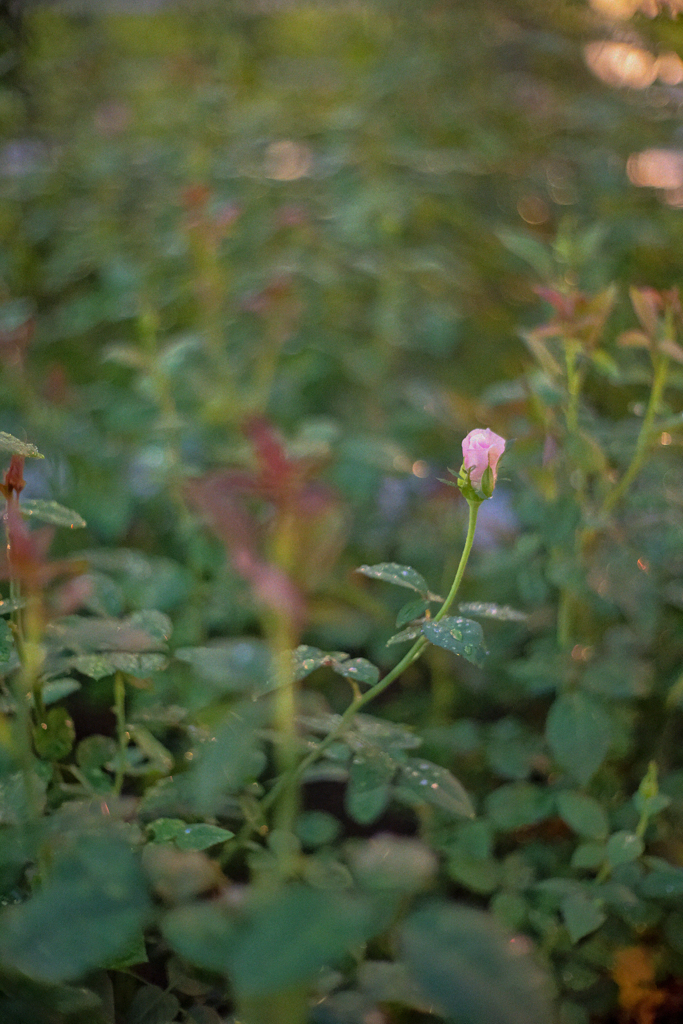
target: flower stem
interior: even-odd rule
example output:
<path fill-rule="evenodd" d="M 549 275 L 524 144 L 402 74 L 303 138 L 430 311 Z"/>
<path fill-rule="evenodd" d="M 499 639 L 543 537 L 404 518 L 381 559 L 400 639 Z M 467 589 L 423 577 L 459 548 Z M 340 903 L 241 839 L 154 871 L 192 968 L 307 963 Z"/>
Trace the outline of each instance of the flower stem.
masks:
<path fill-rule="evenodd" d="M 481 502 L 472 500 L 468 501 L 469 511 L 468 528 L 465 543 L 458 568 L 449 592 L 440 610 L 435 616 L 434 621 L 440 621 L 448 612 L 459 589 L 471 551 L 475 534 L 478 514 Z"/>
<path fill-rule="evenodd" d="M 582 375 L 577 366 L 577 357 L 581 347 L 571 339 L 565 339 L 565 352 L 568 395 L 568 403 L 566 413 L 566 421 L 567 429 L 570 434 L 576 433 L 578 428 L 578 411 L 582 382 Z"/>
<path fill-rule="evenodd" d="M 607 496 L 603 503 L 601 513 L 608 514 L 628 490 L 641 469 L 646 457 L 651 438 L 652 427 L 665 389 L 669 365 L 669 360 L 667 356 L 660 353 L 655 358 L 655 370 L 652 388 L 645 414 L 637 440 L 635 450 L 630 465 L 616 486 Z"/>
<path fill-rule="evenodd" d="M 293 785 L 304 773 L 336 740 L 346 729 L 356 714 L 378 696 L 408 668 L 421 654 L 429 642 L 421 635 L 409 650 L 388 674 L 363 694 L 358 694 L 340 717 L 334 729 L 323 738 L 316 748 L 300 761 L 298 765 L 291 770 L 291 774 L 282 775 L 261 802 L 261 806 L 264 811 L 271 806 L 286 785 Z M 433 620 L 440 621 L 448 612 L 457 594 L 471 551 L 475 533 L 480 501 L 469 500 L 469 518 L 467 536 L 456 574 L 449 592 L 441 608 Z"/>

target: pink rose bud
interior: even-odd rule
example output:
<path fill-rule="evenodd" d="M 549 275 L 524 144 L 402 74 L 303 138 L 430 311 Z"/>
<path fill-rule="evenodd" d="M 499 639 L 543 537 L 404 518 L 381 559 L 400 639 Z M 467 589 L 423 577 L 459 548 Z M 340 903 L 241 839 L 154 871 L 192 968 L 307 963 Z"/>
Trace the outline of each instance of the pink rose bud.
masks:
<path fill-rule="evenodd" d="M 496 482 L 498 462 L 505 450 L 506 441 L 488 428 L 472 430 L 463 440 L 462 444 L 464 469 L 469 471 L 470 483 L 475 490 L 483 492 L 486 497 L 490 497 Z"/>

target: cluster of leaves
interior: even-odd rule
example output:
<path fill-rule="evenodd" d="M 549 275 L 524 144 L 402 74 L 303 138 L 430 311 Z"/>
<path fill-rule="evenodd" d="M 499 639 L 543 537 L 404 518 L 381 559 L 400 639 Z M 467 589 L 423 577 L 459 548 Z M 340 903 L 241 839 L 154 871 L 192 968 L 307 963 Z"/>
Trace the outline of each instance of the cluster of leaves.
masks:
<path fill-rule="evenodd" d="M 26 19 L 12 81 L 1 94 L 0 199 L 5 250 L 0 267 L 0 352 L 6 545 L 0 620 L 0 1019 L 11 1024 L 154 1024 L 410 1022 L 441 1018 L 467 1024 L 595 1024 L 620 1013 L 637 1024 L 679 1019 L 683 962 L 682 761 L 676 738 L 683 701 L 683 478 L 671 456 L 681 446 L 681 313 L 675 285 L 679 222 L 655 197 L 628 187 L 620 162 L 633 147 L 658 144 L 679 107 L 675 89 L 655 86 L 643 100 L 608 94 L 581 63 L 581 44 L 597 30 L 593 16 L 579 4 L 558 5 L 561 33 L 543 4 L 467 4 L 364 8 L 282 5 L 270 12 L 177 9 L 154 16 L 151 33 L 126 14 L 80 19 L 45 9 Z M 493 500 L 484 504 L 462 603 L 437 619 L 465 538 L 464 501 L 440 485 L 463 433 L 480 422 L 511 439 Z M 677 28 L 660 18 L 646 28 L 675 46 Z M 581 232 L 561 214 L 568 204 L 593 228 Z M 537 231 L 518 231 L 519 209 Z"/>

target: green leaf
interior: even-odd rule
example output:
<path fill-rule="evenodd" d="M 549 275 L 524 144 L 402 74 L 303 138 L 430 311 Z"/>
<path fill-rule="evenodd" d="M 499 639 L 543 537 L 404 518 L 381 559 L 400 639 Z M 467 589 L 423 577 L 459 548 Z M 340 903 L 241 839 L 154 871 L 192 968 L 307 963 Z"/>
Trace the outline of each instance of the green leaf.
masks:
<path fill-rule="evenodd" d="M 332 667 L 335 659 L 343 659 L 349 657 L 342 652 L 325 652 L 317 648 L 301 644 L 295 651 L 291 652 L 292 670 L 295 680 L 300 681 L 321 667 Z"/>
<path fill-rule="evenodd" d="M 639 858 L 644 851 L 644 843 L 641 837 L 634 833 L 623 830 L 616 832 L 610 836 L 606 848 L 606 855 L 609 862 L 613 867 L 622 864 L 629 863 Z"/>
<path fill-rule="evenodd" d="M 404 925 L 401 940 L 402 958 L 425 994 L 435 1003 L 438 1012 L 462 1024 L 547 1024 L 553 1017 L 546 979 L 529 955 L 502 930 L 491 916 L 471 908 L 433 901 L 410 915 Z"/>
<path fill-rule="evenodd" d="M 395 563 L 380 563 L 372 566 L 364 565 L 360 566 L 356 571 L 370 578 L 376 579 L 414 590 L 427 600 L 430 595 L 428 586 L 421 574 L 411 567 Z"/>
<path fill-rule="evenodd" d="M 188 1009 L 186 1019 L 188 1024 L 224 1024 L 225 1018 L 221 1017 L 213 1007 L 198 1004 Z"/>
<path fill-rule="evenodd" d="M 415 838 L 395 836 L 387 833 L 381 833 L 366 841 L 351 841 L 347 848 L 347 856 L 354 876 L 365 889 L 378 893 L 417 893 L 425 887 L 436 873 L 438 866 L 437 856 L 426 845 Z"/>
<path fill-rule="evenodd" d="M 170 772 L 173 766 L 173 757 L 166 747 L 146 728 L 136 723 L 129 723 L 126 728 L 129 735 L 149 763 L 145 767 L 145 771 L 156 770 L 163 774 Z"/>
<path fill-rule="evenodd" d="M 587 842 L 578 845 L 574 851 L 571 860 L 571 867 L 583 870 L 595 871 L 601 867 L 605 860 L 606 855 L 605 850 L 605 844 L 596 842 Z"/>
<path fill-rule="evenodd" d="M 14 455 L 18 455 L 30 458 L 44 458 L 34 445 L 20 440 L 8 433 L 4 432 L 0 432 L 0 450 Z"/>
<path fill-rule="evenodd" d="M 421 598 L 410 601 L 403 605 L 399 611 L 396 620 L 396 628 L 398 629 L 417 619 L 421 619 L 429 606 L 429 600 Z"/>
<path fill-rule="evenodd" d="M 164 669 L 168 664 L 168 657 L 164 654 L 153 652 L 140 654 L 125 652 L 102 652 L 104 653 L 77 655 L 68 660 L 70 667 L 88 677 L 98 680 L 119 671 L 143 680 L 153 673 Z"/>
<path fill-rule="evenodd" d="M 339 835 L 341 828 L 339 820 L 330 813 L 323 811 L 305 811 L 297 819 L 295 829 L 296 835 L 304 846 L 314 848 L 333 842 Z"/>
<path fill-rule="evenodd" d="M 502 606 L 494 603 L 478 602 L 459 603 L 459 610 L 466 615 L 474 615 L 482 617 L 494 619 L 500 621 L 510 621 L 523 622 L 528 619 L 528 615 L 507 605 Z"/>
<path fill-rule="evenodd" d="M 550 280 L 554 274 L 554 267 L 552 257 L 544 245 L 530 235 L 526 233 L 509 229 L 501 229 L 495 234 L 506 249 L 529 265 L 544 282 Z"/>
<path fill-rule="evenodd" d="M 138 934 L 148 912 L 147 890 L 137 861 L 128 844 L 111 834 L 95 836 L 79 836 L 77 847 L 58 854 L 44 886 L 22 904 L 5 909 L 0 915 L 0 957 L 4 966 L 36 980 L 49 983 L 78 978 L 87 972 L 111 963 Z"/>
<path fill-rule="evenodd" d="M 51 773 L 51 765 L 45 765 L 49 774 L 45 777 L 39 770 L 39 766 L 44 763 L 36 761 L 35 767 L 30 776 L 30 790 L 27 785 L 27 781 L 24 771 L 10 772 L 3 772 L 0 776 L 0 825 L 14 825 L 25 821 L 34 815 L 35 809 L 31 804 L 36 803 L 38 809 L 43 810 L 47 786 Z"/>
<path fill-rule="evenodd" d="M 495 895 L 488 906 L 490 910 L 502 926 L 514 931 L 519 931 L 524 925 L 527 919 L 528 907 L 527 902 L 519 893 L 502 890 Z"/>
<path fill-rule="evenodd" d="M 125 619 L 125 625 L 135 630 L 139 630 L 145 633 L 160 645 L 166 644 L 172 635 L 173 627 L 171 619 L 164 613 L 154 609 L 146 609 L 133 613 Z"/>
<path fill-rule="evenodd" d="M 147 827 L 152 834 L 152 841 L 156 843 L 166 843 L 174 841 L 186 826 L 186 822 L 181 819 L 161 818 L 149 823 Z"/>
<path fill-rule="evenodd" d="M 490 793 L 486 800 L 487 812 L 496 827 L 504 831 L 509 831 L 535 824 L 553 814 L 554 804 L 553 795 L 541 787 L 525 782 L 518 782 L 500 786 Z"/>
<path fill-rule="evenodd" d="M 502 866 L 498 861 L 491 859 L 480 859 L 460 849 L 455 849 L 450 851 L 447 867 L 449 876 L 459 884 L 473 892 L 484 895 L 492 893 L 501 884 Z"/>
<path fill-rule="evenodd" d="M 607 817 L 601 805 L 594 799 L 579 792 L 563 791 L 558 795 L 557 800 L 558 813 L 568 826 L 579 835 L 588 839 L 601 840 L 607 837 L 609 826 Z"/>
<path fill-rule="evenodd" d="M 564 922 L 568 930 L 572 943 L 576 943 L 589 934 L 597 930 L 606 921 L 606 915 L 595 899 L 591 899 L 582 892 L 578 891 L 566 895 L 562 901 L 560 908 Z"/>
<path fill-rule="evenodd" d="M 357 681 L 366 685 L 373 685 L 379 680 L 379 669 L 366 659 L 362 658 L 350 659 L 346 652 L 326 652 L 314 647 L 301 645 L 295 650 L 286 654 L 291 660 L 291 671 L 295 680 L 300 681 L 321 667 L 326 667 L 343 676 Z M 280 680 L 274 675 L 267 688 L 272 689 L 282 684 Z"/>
<path fill-rule="evenodd" d="M 76 759 L 79 766 L 88 769 L 101 768 L 109 762 L 116 756 L 117 748 L 115 741 L 110 737 L 99 735 L 92 735 L 79 742 L 76 752 Z"/>
<path fill-rule="evenodd" d="M 419 624 L 414 626 L 410 626 L 392 636 L 386 641 L 386 645 L 389 646 L 398 643 L 400 643 L 415 639 L 421 635 L 421 625 Z"/>
<path fill-rule="evenodd" d="M 79 655 L 70 659 L 70 665 L 73 669 L 90 678 L 97 680 L 104 678 L 115 673 L 116 667 L 110 655 L 106 654 L 89 654 L 87 655 Z"/>
<path fill-rule="evenodd" d="M 32 499 L 25 499 L 20 504 L 20 510 L 24 517 L 47 523 L 51 525 L 73 529 L 86 527 L 86 521 L 76 512 L 67 508 L 52 500 Z"/>
<path fill-rule="evenodd" d="M 154 985 L 143 985 L 136 993 L 129 1007 L 125 1020 L 125 1024 L 170 1024 L 176 1017 L 180 1008 L 180 1003 L 174 995 Z"/>
<path fill-rule="evenodd" d="M 75 730 L 74 725 L 66 709 L 62 707 L 49 709 L 44 720 L 35 727 L 33 731 L 34 746 L 39 756 L 48 761 L 60 761 L 67 757 L 73 746 L 75 739 Z"/>
<path fill-rule="evenodd" d="M 379 678 L 379 670 L 374 664 L 363 658 L 355 658 L 344 661 L 335 661 L 332 667 L 335 672 L 347 678 L 353 679 L 365 685 L 371 686 L 378 682 Z"/>
<path fill-rule="evenodd" d="M 586 785 L 601 765 L 610 748 L 612 737 L 611 721 L 608 715 L 596 701 L 580 692 L 562 694 L 554 703 L 549 712 L 546 725 L 546 738 L 556 762 L 582 785 Z"/>
<path fill-rule="evenodd" d="M 483 664 L 486 654 L 482 629 L 479 623 L 465 618 L 447 616 L 437 622 L 428 620 L 422 624 L 422 634 L 433 644 L 455 653 L 478 666 Z"/>
<path fill-rule="evenodd" d="M 183 829 L 175 838 L 175 842 L 180 850 L 204 850 L 233 838 L 235 833 L 220 827 L 204 823 L 199 823 L 190 825 L 184 825 Z"/>
<path fill-rule="evenodd" d="M 644 878 L 639 887 L 640 894 L 647 898 L 661 899 L 665 898 L 678 899 L 683 895 L 683 869 L 667 865 L 653 870 Z"/>
<path fill-rule="evenodd" d="M 8 599 L 6 600 L 0 601 L 0 616 L 10 615 L 15 610 L 25 607 L 26 603 L 25 599 Z"/>
<path fill-rule="evenodd" d="M 121 971 L 138 964 L 147 963 L 149 959 L 147 953 L 144 933 L 141 928 L 138 932 L 131 940 L 117 955 L 114 960 L 106 965 L 106 970 L 117 970 Z"/>
<path fill-rule="evenodd" d="M 415 749 L 421 745 L 422 739 L 404 726 L 363 714 L 356 714 L 343 733 L 340 739 L 357 752 L 365 752 L 369 750 L 372 757 L 377 747 L 394 757 L 401 757 L 402 750 Z M 329 713 L 322 713 L 317 715 L 298 715 L 297 720 L 299 725 L 310 732 L 325 736 L 339 727 L 341 716 Z"/>
<path fill-rule="evenodd" d="M 325 967 L 335 964 L 352 948 L 380 930 L 385 921 L 376 921 L 371 902 L 347 890 L 342 893 L 313 889 L 292 882 L 272 894 L 250 894 L 237 917 L 215 905 L 196 905 L 172 911 L 161 924 L 166 941 L 184 958 L 202 968 L 229 975 L 239 997 L 277 992 L 311 981 Z"/>
<path fill-rule="evenodd" d="M 425 1014 L 431 1013 L 430 1002 L 410 975 L 405 965 L 399 962 L 375 960 L 366 960 L 358 966 L 358 980 L 361 991 L 374 1003 L 383 1003 L 398 1004 L 409 1007 Z"/>
<path fill-rule="evenodd" d="M 241 639 L 222 642 L 201 647 L 192 647 L 182 648 L 175 651 L 175 658 L 188 663 L 200 678 L 222 692 L 232 692 L 245 691 L 257 694 L 263 691 L 271 670 L 271 658 L 266 644 L 259 640 Z"/>
<path fill-rule="evenodd" d="M 347 815 L 360 824 L 368 824 L 376 820 L 387 807 L 391 794 L 390 783 L 397 770 L 397 762 L 380 750 L 373 752 L 366 750 L 359 756 L 354 757 L 349 770 L 349 779 L 345 794 L 344 804 Z"/>
<path fill-rule="evenodd" d="M 68 677 L 64 677 L 51 680 L 43 685 L 41 694 L 44 705 L 49 705 L 60 700 L 74 692 L 78 691 L 81 687 L 80 683 Z"/>
<path fill-rule="evenodd" d="M 401 766 L 396 795 L 407 799 L 409 803 L 422 802 L 434 805 L 451 816 L 473 818 L 475 813 L 468 795 L 459 781 L 445 768 L 420 758 L 408 758 L 405 764 Z"/>
<path fill-rule="evenodd" d="M 195 796 L 197 812 L 202 815 L 213 815 L 222 804 L 226 795 L 238 792 L 248 782 L 257 778 L 265 766 L 265 758 L 261 748 L 262 743 L 257 734 L 266 710 L 262 704 L 249 701 L 234 705 L 227 720 L 211 742 L 205 742 L 199 749 L 190 777 Z"/>

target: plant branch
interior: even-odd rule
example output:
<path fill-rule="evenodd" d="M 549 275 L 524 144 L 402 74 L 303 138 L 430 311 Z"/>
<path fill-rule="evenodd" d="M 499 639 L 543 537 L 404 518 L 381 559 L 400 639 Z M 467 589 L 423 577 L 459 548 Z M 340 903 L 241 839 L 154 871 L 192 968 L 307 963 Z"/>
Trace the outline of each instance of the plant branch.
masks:
<path fill-rule="evenodd" d="M 647 407 L 638 437 L 635 449 L 630 465 L 616 486 L 607 496 L 603 503 L 601 510 L 602 514 L 608 514 L 628 490 L 644 464 L 650 443 L 653 424 L 665 389 L 669 365 L 669 360 L 666 355 L 659 353 L 655 358 L 655 373 Z"/>
<path fill-rule="evenodd" d="M 409 667 L 421 654 L 428 642 L 424 637 L 420 636 L 405 655 L 388 674 L 363 694 L 356 697 L 343 713 L 334 729 L 323 738 L 316 748 L 300 761 L 290 776 L 282 775 L 261 802 L 262 809 L 266 810 L 271 806 L 285 786 L 299 779 L 305 772 L 343 733 L 358 712 L 377 697 Z M 433 621 L 439 621 L 447 614 L 458 592 L 472 548 L 475 533 L 480 501 L 468 501 L 469 509 L 468 531 L 460 562 L 449 593 Z"/>

